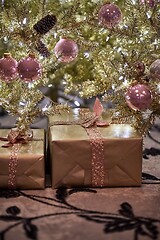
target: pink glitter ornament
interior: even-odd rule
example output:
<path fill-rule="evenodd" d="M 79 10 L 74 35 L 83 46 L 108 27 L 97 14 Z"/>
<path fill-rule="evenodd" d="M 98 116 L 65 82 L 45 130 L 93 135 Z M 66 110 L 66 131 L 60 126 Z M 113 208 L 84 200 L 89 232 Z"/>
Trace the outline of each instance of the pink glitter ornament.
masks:
<path fill-rule="evenodd" d="M 105 27 L 109 28 L 116 27 L 114 26 L 118 25 L 122 18 L 122 14 L 121 11 L 117 5 L 110 3 L 103 5 L 100 9 L 98 15 L 98 17 L 99 23 Z"/>
<path fill-rule="evenodd" d="M 143 111 L 148 109 L 152 101 L 152 97 L 151 92 L 148 86 L 146 85 L 140 84 L 138 84 L 134 86 L 129 88 L 125 96 L 126 101 L 129 107 L 134 110 L 141 110 Z"/>
<path fill-rule="evenodd" d="M 58 61 L 63 62 L 68 62 L 68 63 L 72 61 L 77 57 L 78 53 L 78 47 L 77 45 L 73 40 L 69 39 L 62 39 L 58 41 L 54 49 L 55 54 L 58 59 Z"/>
<path fill-rule="evenodd" d="M 12 58 L 10 53 L 5 53 L 3 58 L 1 59 L 0 60 L 0 79 L 7 82 L 14 81 L 12 80 L 16 79 L 17 75 L 18 75 L 17 70 L 17 65 L 18 65 L 16 60 L 13 58 Z"/>
<path fill-rule="evenodd" d="M 155 4 L 155 1 L 153 0 L 140 0 L 141 4 L 145 5 L 151 8 L 153 8 Z"/>
<path fill-rule="evenodd" d="M 20 61 L 18 64 L 18 69 L 19 75 L 21 79 L 27 82 L 31 82 L 37 80 L 41 77 L 42 73 L 42 69 L 40 63 L 35 59 L 35 55 L 31 53 L 30 55 L 29 53 L 29 56 L 21 60 Z"/>

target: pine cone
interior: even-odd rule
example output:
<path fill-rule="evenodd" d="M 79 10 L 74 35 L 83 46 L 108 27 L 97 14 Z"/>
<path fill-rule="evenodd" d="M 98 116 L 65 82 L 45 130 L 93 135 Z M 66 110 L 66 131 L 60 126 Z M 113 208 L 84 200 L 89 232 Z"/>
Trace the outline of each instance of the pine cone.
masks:
<path fill-rule="evenodd" d="M 136 61 L 134 65 L 136 70 L 136 71 L 138 74 L 139 75 L 143 75 L 145 70 L 145 66 L 143 62 L 137 61 L 137 63 Z"/>
<path fill-rule="evenodd" d="M 52 15 L 48 15 L 44 17 L 36 23 L 33 27 L 35 31 L 39 34 L 45 34 L 52 29 L 55 24 L 56 24 L 57 20 L 56 16 Z"/>
<path fill-rule="evenodd" d="M 36 41 L 36 45 L 35 48 L 42 56 L 47 58 L 48 57 L 50 56 L 50 53 L 48 49 L 45 45 L 40 39 L 37 43 Z"/>

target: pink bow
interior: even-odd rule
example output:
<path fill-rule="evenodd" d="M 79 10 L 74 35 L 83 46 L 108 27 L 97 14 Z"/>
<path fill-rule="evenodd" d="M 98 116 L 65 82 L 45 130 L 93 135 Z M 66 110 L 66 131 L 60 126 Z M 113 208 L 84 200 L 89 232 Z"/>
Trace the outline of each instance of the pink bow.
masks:
<path fill-rule="evenodd" d="M 108 126 L 111 124 L 106 121 L 102 120 L 101 117 L 103 110 L 104 110 L 102 105 L 98 98 L 99 97 L 97 97 L 94 104 L 93 108 L 93 112 L 89 112 L 87 108 L 87 111 L 86 109 L 82 109 L 80 110 L 81 118 L 81 125 L 86 128 L 88 128 L 95 125 L 96 126 L 101 127 Z"/>
<path fill-rule="evenodd" d="M 1 147 L 9 147 L 13 146 L 13 145 L 18 143 L 23 144 L 27 143 L 27 142 L 32 140 L 33 136 L 33 135 L 32 131 L 31 131 L 25 135 L 21 134 L 18 130 L 12 130 L 12 128 L 7 137 L 0 137 L 0 140 L 3 141 L 7 141 L 9 142 L 5 144 Z"/>

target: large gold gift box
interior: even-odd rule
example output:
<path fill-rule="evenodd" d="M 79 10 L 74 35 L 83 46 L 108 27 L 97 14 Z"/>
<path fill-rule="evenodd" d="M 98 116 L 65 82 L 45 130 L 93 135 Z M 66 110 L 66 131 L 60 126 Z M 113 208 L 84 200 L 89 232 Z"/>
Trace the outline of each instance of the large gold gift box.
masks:
<path fill-rule="evenodd" d="M 52 187 L 57 188 L 61 186 L 74 187 L 92 187 L 91 180 L 91 150 L 90 141 L 85 129 L 79 125 L 54 125 L 54 121 L 75 121 L 79 119 L 79 114 L 77 108 L 71 113 L 66 113 L 59 116 L 54 116 L 49 118 L 50 128 L 50 144 L 52 180 Z M 104 153 L 105 159 L 104 163 L 105 173 L 105 177 L 104 186 L 107 187 L 134 186 L 141 186 L 142 162 L 142 137 L 128 124 L 112 124 L 107 127 L 98 127 L 99 130 L 104 140 Z"/>
<path fill-rule="evenodd" d="M 44 153 L 45 139 L 44 130 L 42 129 L 33 129 L 33 140 L 32 140 L 25 144 L 24 145 L 23 143 L 17 156 L 16 177 L 16 189 L 44 189 L 45 185 L 45 179 L 44 158 L 45 154 Z M 1 147 L 7 143 L 4 141 L 0 141 L 0 188 L 7 189 L 8 187 L 9 168 L 9 164 L 11 153 L 11 147 L 7 148 Z M 10 130 L 8 129 L 0 129 L 0 137 L 6 137 L 8 134 Z"/>

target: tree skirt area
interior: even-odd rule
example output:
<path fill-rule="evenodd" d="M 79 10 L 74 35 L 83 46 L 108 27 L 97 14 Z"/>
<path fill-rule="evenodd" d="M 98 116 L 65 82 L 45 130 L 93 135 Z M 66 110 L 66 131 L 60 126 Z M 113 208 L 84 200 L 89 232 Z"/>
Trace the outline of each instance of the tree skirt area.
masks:
<path fill-rule="evenodd" d="M 80 188 L 64 189 L 66 188 L 54 190 L 48 186 L 45 190 L 11 191 L 0 190 L 0 240 L 34 239 L 41 240 L 47 239 L 62 240 L 100 240 L 134 240 L 160 239 L 160 136 L 160 123 L 157 122 L 148 136 L 144 140 L 143 168 L 142 181 L 142 187 L 113 188 L 91 189 Z"/>

